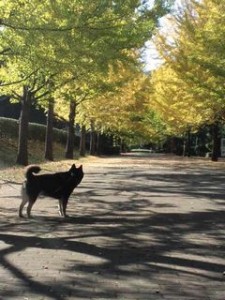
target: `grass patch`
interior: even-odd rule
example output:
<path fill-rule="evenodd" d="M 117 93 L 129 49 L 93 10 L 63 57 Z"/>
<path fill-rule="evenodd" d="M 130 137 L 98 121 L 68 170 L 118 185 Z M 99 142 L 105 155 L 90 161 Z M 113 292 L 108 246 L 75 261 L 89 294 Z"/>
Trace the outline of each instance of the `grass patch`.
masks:
<path fill-rule="evenodd" d="M 36 164 L 41 165 L 42 171 L 51 172 L 55 172 L 65 170 L 67 170 L 71 165 L 75 161 L 79 159 L 76 155 L 79 151 L 75 151 L 75 156 L 74 160 L 65 160 L 64 154 L 65 152 L 65 146 L 58 143 L 54 143 L 54 161 L 52 162 L 46 161 L 44 158 L 44 154 L 45 146 L 43 142 L 30 140 L 28 146 L 29 160 L 29 164 Z M 24 175 L 25 167 L 23 166 L 16 165 L 17 149 L 17 140 L 12 138 L 1 138 L 0 141 L 1 145 L 0 150 L 0 180 L 6 182 L 6 181 L 15 182 L 22 182 L 24 179 Z"/>

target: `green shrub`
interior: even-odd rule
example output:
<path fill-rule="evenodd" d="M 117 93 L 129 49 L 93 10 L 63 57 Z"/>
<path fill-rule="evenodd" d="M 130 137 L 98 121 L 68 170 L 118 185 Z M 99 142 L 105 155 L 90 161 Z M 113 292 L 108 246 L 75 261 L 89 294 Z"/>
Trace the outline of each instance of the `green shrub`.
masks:
<path fill-rule="evenodd" d="M 19 121 L 17 120 L 8 118 L 0 117 L 0 138 L 18 138 L 18 125 Z M 37 140 L 43 142 L 45 141 L 46 130 L 46 126 L 41 124 L 33 123 L 29 123 L 29 139 L 32 140 Z M 54 142 L 65 144 L 66 142 L 67 135 L 66 131 L 54 128 L 53 131 L 53 138 Z"/>
<path fill-rule="evenodd" d="M 0 117 L 0 138 L 17 138 L 18 136 L 18 120 L 8 118 Z"/>

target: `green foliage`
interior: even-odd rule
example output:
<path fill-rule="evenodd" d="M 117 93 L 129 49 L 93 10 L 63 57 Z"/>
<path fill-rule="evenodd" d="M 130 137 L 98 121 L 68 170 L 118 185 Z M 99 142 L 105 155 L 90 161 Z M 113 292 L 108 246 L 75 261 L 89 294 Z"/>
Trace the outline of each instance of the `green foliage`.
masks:
<path fill-rule="evenodd" d="M 85 106 L 80 106 L 80 122 L 89 124 L 93 117 L 90 109 L 95 106 L 95 117 L 97 128 L 115 133 L 130 132 L 138 135 L 145 130 L 142 120 L 147 118 L 140 116 L 145 111 L 144 102 L 144 88 L 137 85 L 133 76 L 124 78 L 116 71 L 110 79 L 111 68 L 132 68 L 136 71 L 141 65 L 139 58 L 140 50 L 151 37 L 157 24 L 159 17 L 168 12 L 168 8 L 171 1 L 157 0 L 152 7 L 144 5 L 145 1 L 133 0 L 119 1 L 91 1 L 81 0 L 77 1 L 61 0 L 57 1 L 47 0 L 43 2 L 37 0 L 31 1 L 17 1 L 9 0 L 0 4 L 1 14 L 0 47 L 0 59 L 3 63 L 0 72 L 1 81 L 0 92 L 8 95 L 20 102 L 23 92 L 23 87 L 26 86 L 32 94 L 32 99 L 43 107 L 47 107 L 47 101 L 50 97 L 54 97 L 56 106 L 57 114 L 64 119 L 68 119 L 68 110 L 65 103 L 72 101 L 79 103 L 84 99 L 89 99 L 88 109 L 81 110 Z M 102 101 L 107 101 L 112 97 L 115 102 L 115 106 L 110 100 L 107 106 Z M 137 109 L 137 115 L 132 113 Z M 96 98 L 100 100 L 95 104 Z"/>
<path fill-rule="evenodd" d="M 95 70 L 100 71 L 108 68 L 108 65 L 118 59 L 122 61 L 132 58 L 128 54 L 127 50 L 142 47 L 145 41 L 151 37 L 151 34 L 156 22 L 156 13 L 160 14 L 160 6 L 155 11 L 155 15 L 150 17 L 148 9 L 142 9 L 142 12 L 138 11 L 139 1 L 130 0 L 124 1 L 94 1 L 91 3 L 85 0 L 81 1 L 52 1 L 48 0 L 43 3 L 39 1 L 24 1 L 22 6 L 14 1 L 8 1 L 2 8 L 3 12 L 1 22 L 4 29 L 1 33 L 1 41 L 0 52 L 7 48 L 11 48 L 8 54 L 5 58 L 12 57 L 31 63 L 35 69 L 41 67 L 45 74 L 52 74 L 66 71 L 76 75 L 81 73 Z"/>
<path fill-rule="evenodd" d="M 42 81 L 55 74 L 54 80 L 60 84 L 65 80 L 73 78 L 80 79 L 80 75 L 85 77 L 90 73 L 107 71 L 109 66 L 118 60 L 122 62 L 130 61 L 137 63 L 136 57 L 130 56 L 130 50 L 139 49 L 151 36 L 158 17 L 165 13 L 163 6 L 168 1 L 157 1 L 156 5 L 151 9 L 143 5 L 141 9 L 139 0 L 115 1 L 88 1 L 84 0 L 78 1 L 54 1 L 48 0 L 44 2 L 36 1 L 23 1 L 23 3 L 8 0 L 1 5 L 1 25 L 3 29 L 0 33 L 0 51 L 7 70 L 5 80 L 6 82 L 23 80 L 23 84 L 30 84 L 28 75 L 38 70 L 37 77 L 42 73 L 45 78 L 39 79 Z"/>

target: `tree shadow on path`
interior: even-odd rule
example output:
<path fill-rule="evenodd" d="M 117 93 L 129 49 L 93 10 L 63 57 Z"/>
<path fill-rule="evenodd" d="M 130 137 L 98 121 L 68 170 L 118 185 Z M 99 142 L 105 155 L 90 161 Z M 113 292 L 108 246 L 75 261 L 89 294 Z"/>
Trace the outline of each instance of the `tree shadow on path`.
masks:
<path fill-rule="evenodd" d="M 165 172 L 160 174 L 154 174 L 140 168 L 132 172 L 124 170 L 119 174 L 119 169 L 110 175 L 98 173 L 98 181 L 94 186 L 89 177 L 85 182 L 83 186 L 76 195 L 75 205 L 71 212 L 76 216 L 63 220 L 57 217 L 37 216 L 31 220 L 23 220 L 2 218 L 0 238 L 1 243 L 0 252 L 0 261 L 2 269 L 18 280 L 24 288 L 25 293 L 59 300 L 71 297 L 85 299 L 89 297 L 96 298 L 118 298 L 133 294 L 141 299 L 149 299 L 160 294 L 165 300 L 169 292 L 169 286 L 175 287 L 171 293 L 175 296 L 183 295 L 194 299 L 198 292 L 199 299 L 204 299 L 207 288 L 213 285 L 220 287 L 224 284 L 223 271 L 225 271 L 224 254 L 225 249 L 224 236 L 225 229 L 224 220 L 224 203 L 223 184 L 224 176 L 221 172 L 213 176 L 200 172 L 196 176 L 188 173 L 177 174 Z M 32 257 L 28 255 L 26 262 L 26 254 L 32 249 L 33 260 L 39 259 L 38 255 L 46 250 L 49 255 L 48 260 L 51 264 L 54 255 L 59 257 L 60 272 L 66 276 L 59 277 L 60 281 L 56 280 L 55 275 L 59 270 L 54 268 L 53 277 L 48 276 L 42 281 L 41 274 L 45 275 L 52 268 L 39 270 L 32 269 Z M 186 197 L 202 202 L 201 208 L 196 211 L 183 211 L 177 207 L 179 200 L 183 202 Z M 17 297 L 16 290 L 5 287 L 0 294 L 4 299 Z M 25 260 L 24 266 L 16 264 L 16 259 L 23 256 Z M 172 199 L 168 202 L 168 194 L 177 198 L 176 202 Z M 209 203 L 205 204 L 208 200 L 213 201 L 213 205 Z M 35 271 L 39 277 L 34 277 Z M 31 271 L 26 265 L 31 266 Z"/>

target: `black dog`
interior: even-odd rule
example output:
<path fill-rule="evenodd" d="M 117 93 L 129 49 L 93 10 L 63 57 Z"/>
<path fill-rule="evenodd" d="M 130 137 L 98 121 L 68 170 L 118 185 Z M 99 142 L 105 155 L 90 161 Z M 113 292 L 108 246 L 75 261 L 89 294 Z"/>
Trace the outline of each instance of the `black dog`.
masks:
<path fill-rule="evenodd" d="M 32 173 L 39 173 L 41 169 L 39 166 L 29 166 L 26 172 L 26 176 L 27 180 L 23 183 L 22 188 L 22 202 L 19 208 L 19 216 L 23 217 L 22 211 L 26 203 L 28 203 L 27 209 L 27 213 L 28 219 L 31 214 L 31 210 L 36 200 L 40 194 L 42 194 L 59 200 L 59 212 L 61 216 L 66 217 L 66 211 L 68 200 L 75 187 L 81 182 L 84 175 L 82 165 L 79 167 L 77 169 L 74 163 L 68 172 L 60 172 L 52 174 L 35 175 Z"/>

